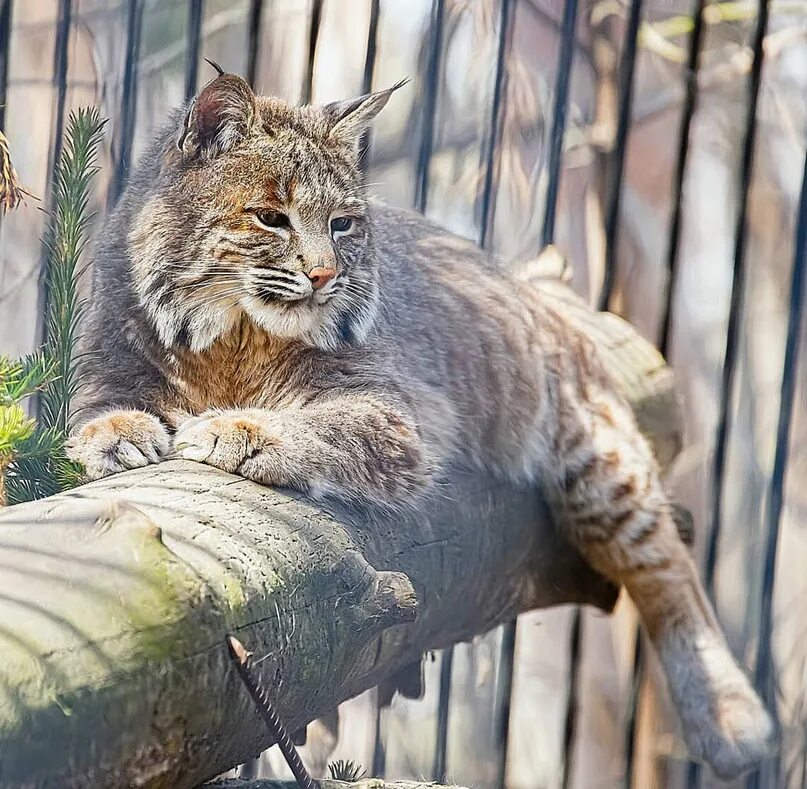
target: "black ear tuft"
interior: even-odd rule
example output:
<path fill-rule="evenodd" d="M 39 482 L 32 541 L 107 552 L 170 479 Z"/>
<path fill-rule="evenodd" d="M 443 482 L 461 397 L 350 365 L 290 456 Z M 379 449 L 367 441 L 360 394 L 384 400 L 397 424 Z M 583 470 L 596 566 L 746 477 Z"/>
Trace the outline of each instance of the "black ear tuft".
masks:
<path fill-rule="evenodd" d="M 216 70 L 219 76 L 224 76 L 225 73 L 223 68 L 216 62 L 208 58 L 204 58 L 207 63 Z"/>
<path fill-rule="evenodd" d="M 330 125 L 329 138 L 357 150 L 362 134 L 368 128 L 372 121 L 384 107 L 392 94 L 407 83 L 409 79 L 403 79 L 388 89 L 368 94 L 349 100 L 326 105 L 323 110 Z"/>
<path fill-rule="evenodd" d="M 211 158 L 234 147 L 246 137 L 254 123 L 256 115 L 256 103 L 254 94 L 248 84 L 240 76 L 222 73 L 205 86 L 192 101 L 186 115 L 182 131 L 176 145 L 185 157 L 203 156 Z"/>

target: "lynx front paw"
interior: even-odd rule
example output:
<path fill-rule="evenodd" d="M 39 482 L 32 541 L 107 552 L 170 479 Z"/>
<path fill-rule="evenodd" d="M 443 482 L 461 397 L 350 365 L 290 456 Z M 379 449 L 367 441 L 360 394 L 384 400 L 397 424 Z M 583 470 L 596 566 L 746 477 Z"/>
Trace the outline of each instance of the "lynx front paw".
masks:
<path fill-rule="evenodd" d="M 177 432 L 175 445 L 178 453 L 183 458 L 212 465 L 230 473 L 238 472 L 248 478 L 267 484 L 279 482 L 265 466 L 270 462 L 266 451 L 279 446 L 277 438 L 269 434 L 258 419 L 246 412 L 233 411 L 207 415 L 191 419 L 182 424 Z M 258 466 L 261 473 L 245 473 L 245 466 Z"/>
<path fill-rule="evenodd" d="M 166 429 L 156 417 L 139 410 L 113 410 L 86 422 L 68 441 L 67 452 L 71 459 L 84 465 L 88 478 L 97 479 L 118 472 L 158 462 L 169 453 L 170 437 Z"/>

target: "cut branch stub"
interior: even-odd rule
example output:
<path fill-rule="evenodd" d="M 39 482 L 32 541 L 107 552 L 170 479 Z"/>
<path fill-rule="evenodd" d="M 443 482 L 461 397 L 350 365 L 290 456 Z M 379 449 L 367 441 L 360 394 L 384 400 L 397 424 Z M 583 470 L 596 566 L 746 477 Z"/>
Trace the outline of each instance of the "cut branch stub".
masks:
<path fill-rule="evenodd" d="M 356 550 L 348 550 L 335 569 L 341 586 L 349 588 L 342 603 L 348 606 L 349 615 L 355 620 L 356 631 L 363 634 L 365 639 L 373 638 L 388 628 L 415 621 L 417 615 L 418 601 L 411 581 L 404 573 L 393 571 L 376 571 Z"/>

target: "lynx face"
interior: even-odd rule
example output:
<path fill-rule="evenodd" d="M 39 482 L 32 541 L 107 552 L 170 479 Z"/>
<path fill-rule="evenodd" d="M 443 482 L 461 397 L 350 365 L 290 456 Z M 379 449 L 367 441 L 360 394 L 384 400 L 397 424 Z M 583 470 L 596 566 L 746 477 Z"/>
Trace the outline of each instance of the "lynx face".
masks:
<path fill-rule="evenodd" d="M 163 344 L 202 351 L 245 316 L 275 336 L 292 337 L 325 349 L 363 341 L 372 325 L 377 303 L 377 272 L 369 247 L 371 243 L 357 149 L 362 132 L 387 101 L 391 90 L 324 107 L 293 108 L 276 99 L 256 97 L 244 81 L 233 75 L 221 75 L 200 92 L 174 136 L 165 137 L 160 182 L 133 222 L 128 241 L 137 293 Z"/>

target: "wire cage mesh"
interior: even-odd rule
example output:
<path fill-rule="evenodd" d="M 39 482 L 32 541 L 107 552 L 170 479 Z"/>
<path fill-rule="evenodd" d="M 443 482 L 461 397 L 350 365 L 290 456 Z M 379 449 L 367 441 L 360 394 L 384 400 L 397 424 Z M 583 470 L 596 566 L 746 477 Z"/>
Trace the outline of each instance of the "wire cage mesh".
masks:
<path fill-rule="evenodd" d="M 0 126 L 9 136 L 21 170 L 46 207 L 68 108 L 95 102 L 109 118 L 97 222 L 119 196 L 128 172 L 170 107 L 179 105 L 209 78 L 204 57 L 245 76 L 256 89 L 298 103 L 326 101 L 411 78 L 413 83 L 380 119 L 364 146 L 363 166 L 370 189 L 386 200 L 418 209 L 505 259 L 528 257 L 554 243 L 572 263 L 575 287 L 596 305 L 629 316 L 668 355 L 680 378 L 689 444 L 672 473 L 671 486 L 697 516 L 697 554 L 733 647 L 777 717 L 782 746 L 777 756 L 743 782 L 754 787 L 807 786 L 807 698 L 803 567 L 807 554 L 799 477 L 805 421 L 802 353 L 804 270 L 807 265 L 807 102 L 807 9 L 796 3 L 654 0 L 377 0 L 0 0 Z M 688 762 L 628 604 L 622 604 L 613 622 L 576 609 L 527 616 L 475 642 L 426 657 L 426 698 L 381 709 L 373 693 L 343 705 L 340 735 L 331 721 L 313 723 L 305 756 L 317 765 L 330 753 L 361 761 L 372 773 L 451 780 L 482 787 L 583 786 L 709 786 L 711 774 Z M 41 312 L 48 298 L 38 237 L 42 216 L 30 211 L 5 218 L 0 226 L 0 351 L 27 351 L 42 334 Z M 265 760 L 242 771 L 256 775 L 274 768 Z"/>

